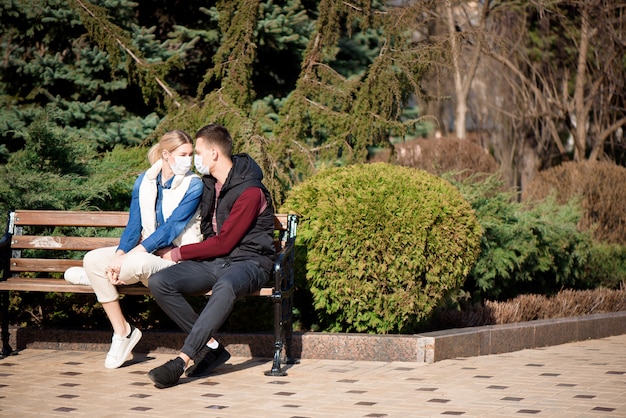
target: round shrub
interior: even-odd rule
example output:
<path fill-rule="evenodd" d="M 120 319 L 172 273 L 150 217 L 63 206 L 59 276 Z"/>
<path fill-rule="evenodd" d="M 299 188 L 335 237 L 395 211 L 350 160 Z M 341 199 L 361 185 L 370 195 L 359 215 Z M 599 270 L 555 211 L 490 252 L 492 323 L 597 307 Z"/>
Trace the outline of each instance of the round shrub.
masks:
<path fill-rule="evenodd" d="M 297 244 L 306 254 L 306 283 L 323 329 L 333 332 L 350 331 L 383 333 L 412 331 L 418 322 L 426 318 L 447 293 L 460 288 L 477 257 L 482 230 L 470 206 L 450 183 L 425 171 L 383 163 L 376 163 L 329 169 L 323 171 L 290 190 L 281 211 L 291 211 L 300 215 Z"/>
<path fill-rule="evenodd" d="M 590 247 L 590 254 L 588 258 L 588 262 L 585 266 L 585 274 L 584 276 L 590 287 L 600 287 L 612 289 L 626 289 L 626 246 L 617 244 L 597 243 Z"/>

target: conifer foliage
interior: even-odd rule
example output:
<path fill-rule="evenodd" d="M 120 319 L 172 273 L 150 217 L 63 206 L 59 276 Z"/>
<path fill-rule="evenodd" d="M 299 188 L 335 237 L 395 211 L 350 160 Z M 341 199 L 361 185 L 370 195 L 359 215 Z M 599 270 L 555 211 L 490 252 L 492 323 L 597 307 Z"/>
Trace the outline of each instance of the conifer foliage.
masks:
<path fill-rule="evenodd" d="M 473 177 L 455 183 L 467 201 L 471 203 L 484 231 L 481 240 L 480 256 L 473 267 L 464 288 L 471 296 L 474 303 L 486 300 L 505 300 L 525 293 L 554 294 L 563 288 L 580 289 L 595 285 L 587 269 L 593 249 L 591 235 L 576 229 L 582 211 L 577 201 L 571 200 L 562 205 L 557 204 L 554 199 L 547 199 L 533 206 L 516 202 L 512 191 L 504 189 L 501 177 L 495 174 L 481 178 Z"/>
<path fill-rule="evenodd" d="M 132 145 L 151 142 L 167 129 L 178 128 L 192 132 L 208 122 L 224 123 L 234 135 L 236 152 L 249 152 L 262 163 L 267 183 L 279 203 L 288 189 L 323 167 L 365 162 L 368 146 L 389 143 L 390 136 L 400 137 L 415 127 L 417 120 L 403 114 L 409 97 L 422 94 L 421 77 L 430 67 L 432 50 L 412 42 L 411 28 L 423 24 L 430 1 L 395 8 L 378 1 L 345 2 L 333 0 L 302 3 L 298 0 L 276 2 L 251 0 L 192 2 L 179 12 L 167 1 L 156 1 L 152 9 L 126 0 L 54 0 L 47 2 L 1 2 L 3 31 L 2 54 L 7 58 L 0 74 L 0 96 L 4 106 L 0 116 L 0 124 L 7 133 L 0 141 L 8 153 L 24 147 L 24 130 L 47 105 L 56 105 L 63 126 L 96 143 L 98 151 L 111 150 L 115 144 Z"/>
<path fill-rule="evenodd" d="M 323 330 L 337 332 L 413 332 L 419 322 L 425 320 L 446 295 L 457 291 L 463 284 L 478 256 L 482 229 L 471 207 L 451 184 L 425 171 L 383 163 L 374 163 L 323 170 L 291 190 L 282 210 L 301 214 L 297 246 L 306 256 L 306 272 L 297 276 L 306 278 L 306 283 L 300 283 L 299 298 L 309 290 Z"/>
<path fill-rule="evenodd" d="M 85 28 L 86 23 L 64 0 L 38 1 L 4 1 L 0 2 L 2 40 L 0 47 L 4 62 L 0 69 L 0 101 L 2 108 L 0 115 L 0 130 L 3 134 L 0 143 L 4 152 L 4 162 L 8 153 L 23 148 L 26 128 L 50 106 L 56 107 L 56 118 L 63 127 L 92 142 L 102 150 L 110 149 L 116 144 L 140 144 L 159 122 L 159 118 L 152 108 L 145 104 L 140 92 L 123 74 L 122 64 L 111 59 L 111 54 L 90 41 Z M 147 34 L 140 31 L 133 24 L 133 3 L 125 0 L 108 1 L 108 17 L 117 22 L 130 33 L 138 44 L 152 42 Z"/>
<path fill-rule="evenodd" d="M 95 158 L 97 153 L 93 144 L 81 138 L 74 132 L 58 125 L 55 112 L 49 110 L 37 117 L 24 133 L 25 148 L 11 154 L 6 164 L 0 165 L 0 178 L 8 180 L 0 182 L 0 212 L 6 214 L 9 209 L 80 209 L 123 210 L 128 208 L 129 193 L 136 175 L 148 166 L 145 148 L 125 148 L 118 146 L 101 158 Z M 131 176 L 120 176 L 120 173 L 129 173 Z"/>

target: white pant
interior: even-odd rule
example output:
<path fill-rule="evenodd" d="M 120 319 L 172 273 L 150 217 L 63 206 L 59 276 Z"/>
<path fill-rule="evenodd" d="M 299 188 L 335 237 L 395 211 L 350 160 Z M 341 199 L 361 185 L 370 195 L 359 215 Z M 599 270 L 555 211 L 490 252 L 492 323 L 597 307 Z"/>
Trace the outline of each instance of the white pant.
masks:
<path fill-rule="evenodd" d="M 99 302 L 104 303 L 110 302 L 118 299 L 119 295 L 115 285 L 111 284 L 109 280 L 106 276 L 105 269 L 109 266 L 115 255 L 117 247 L 105 247 L 89 251 L 84 257 L 83 264 L 85 271 Z M 147 287 L 148 279 L 153 273 L 177 263 L 146 252 L 134 252 L 126 255 L 120 269 L 119 279 L 127 284 L 133 284 L 140 282 Z"/>

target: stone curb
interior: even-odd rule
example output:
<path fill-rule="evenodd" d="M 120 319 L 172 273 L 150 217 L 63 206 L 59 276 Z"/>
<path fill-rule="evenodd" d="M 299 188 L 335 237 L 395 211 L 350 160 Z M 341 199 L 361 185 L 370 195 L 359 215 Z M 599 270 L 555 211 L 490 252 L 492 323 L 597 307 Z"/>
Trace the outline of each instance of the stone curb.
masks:
<path fill-rule="evenodd" d="M 413 335 L 383 335 L 346 333 L 342 334 L 309 332 L 293 334 L 292 358 L 348 360 L 357 361 L 390 361 L 431 363 L 451 358 L 498 354 L 611 336 L 626 334 L 626 311 L 555 319 L 531 321 L 512 324 L 453 329 Z M 111 333 L 106 331 L 49 329 L 45 330 L 12 327 L 10 331 L 10 344 L 16 351 L 27 348 L 107 352 L 110 344 Z M 230 334 L 218 334 L 218 339 L 227 347 L 231 355 L 239 357 L 260 357 L 271 358 L 273 354 L 273 333 L 252 333 Z M 183 343 L 185 335 L 181 332 L 162 332 L 147 330 L 135 349 L 136 353 L 163 352 L 176 354 Z"/>

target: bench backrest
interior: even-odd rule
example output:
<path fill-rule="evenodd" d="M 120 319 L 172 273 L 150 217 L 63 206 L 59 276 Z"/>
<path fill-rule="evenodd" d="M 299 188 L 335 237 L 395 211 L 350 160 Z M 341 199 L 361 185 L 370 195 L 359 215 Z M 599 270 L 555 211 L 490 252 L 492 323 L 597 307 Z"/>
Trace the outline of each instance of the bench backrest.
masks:
<path fill-rule="evenodd" d="M 117 211 L 108 211 L 104 212 L 90 211 L 25 210 L 17 210 L 9 213 L 7 231 L 2 239 L 5 251 L 11 251 L 11 255 L 1 257 L 10 264 L 3 267 L 3 279 L 16 276 L 46 273 L 46 277 L 62 277 L 62 273 L 71 266 L 82 266 L 82 256 L 86 251 L 106 246 L 115 246 L 119 244 L 119 237 L 128 220 L 129 212 Z M 275 244 L 278 252 L 288 246 L 292 247 L 295 239 L 297 219 L 295 215 L 275 214 Z M 111 237 L 97 235 L 115 235 Z M 10 243 L 4 242 L 10 239 Z"/>

